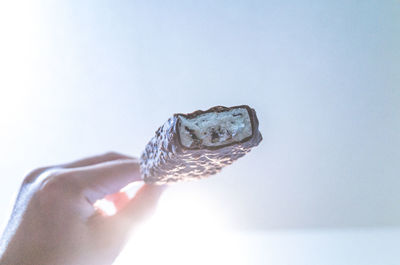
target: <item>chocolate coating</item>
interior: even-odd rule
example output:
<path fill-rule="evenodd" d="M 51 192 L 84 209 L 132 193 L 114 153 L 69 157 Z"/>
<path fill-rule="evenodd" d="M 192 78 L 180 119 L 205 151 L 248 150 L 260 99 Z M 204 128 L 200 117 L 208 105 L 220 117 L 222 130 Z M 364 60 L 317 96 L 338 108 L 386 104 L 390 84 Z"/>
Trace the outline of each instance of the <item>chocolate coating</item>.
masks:
<path fill-rule="evenodd" d="M 229 107 L 217 106 L 204 111 L 199 110 L 188 114 L 175 114 L 157 130 L 155 135 L 146 146 L 141 156 L 140 161 L 142 176 L 146 183 L 164 183 L 191 180 L 204 178 L 217 173 L 225 166 L 230 164 L 247 153 L 262 141 L 262 136 L 258 128 L 258 121 L 255 110 L 246 105 Z M 252 135 L 240 141 L 229 144 L 217 146 L 204 146 L 193 148 L 184 147 L 181 143 L 178 128 L 180 120 L 179 115 L 183 116 L 189 119 L 208 112 L 222 112 L 230 110 L 234 108 L 246 108 L 249 114 L 252 128 Z"/>

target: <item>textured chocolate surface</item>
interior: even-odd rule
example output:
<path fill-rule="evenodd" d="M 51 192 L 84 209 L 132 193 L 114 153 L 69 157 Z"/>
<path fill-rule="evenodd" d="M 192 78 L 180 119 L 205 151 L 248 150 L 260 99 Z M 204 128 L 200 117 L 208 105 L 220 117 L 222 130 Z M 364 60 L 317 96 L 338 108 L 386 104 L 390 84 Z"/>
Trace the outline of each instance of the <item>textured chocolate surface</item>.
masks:
<path fill-rule="evenodd" d="M 242 105 L 229 108 L 221 106 L 217 106 L 205 111 L 199 110 L 189 114 L 175 114 L 162 126 L 157 130 L 155 135 L 146 146 L 141 156 L 140 161 L 142 176 L 146 183 L 163 183 L 192 180 L 204 178 L 217 173 L 225 166 L 230 164 L 247 153 L 262 141 L 262 136 L 258 129 L 258 121 L 255 110 L 246 105 Z M 224 112 L 234 108 L 246 108 L 250 117 L 252 128 L 252 135 L 240 141 L 226 145 L 211 147 L 189 148 L 182 145 L 179 138 L 178 126 L 180 121 L 179 115 L 190 118 L 209 112 Z"/>

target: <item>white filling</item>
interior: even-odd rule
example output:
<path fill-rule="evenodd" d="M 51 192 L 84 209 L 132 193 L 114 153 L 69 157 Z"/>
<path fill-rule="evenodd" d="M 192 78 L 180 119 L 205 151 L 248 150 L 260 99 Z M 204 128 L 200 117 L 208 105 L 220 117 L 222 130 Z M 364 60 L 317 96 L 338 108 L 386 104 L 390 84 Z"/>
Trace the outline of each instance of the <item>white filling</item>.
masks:
<path fill-rule="evenodd" d="M 188 119 L 183 116 L 179 116 L 180 121 L 179 132 L 182 145 L 186 147 L 217 146 L 238 142 L 252 135 L 252 130 L 250 118 L 247 109 L 243 108 L 237 108 L 222 112 L 213 112 L 202 114 L 192 119 Z"/>

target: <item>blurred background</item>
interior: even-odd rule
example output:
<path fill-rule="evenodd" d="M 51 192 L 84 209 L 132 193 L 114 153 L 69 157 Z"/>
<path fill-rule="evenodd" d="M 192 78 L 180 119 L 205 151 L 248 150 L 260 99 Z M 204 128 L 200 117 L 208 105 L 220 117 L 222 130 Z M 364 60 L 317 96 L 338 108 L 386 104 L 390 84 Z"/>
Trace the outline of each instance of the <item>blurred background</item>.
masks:
<path fill-rule="evenodd" d="M 119 264 L 131 264 L 142 257 L 141 264 L 160 264 L 148 256 L 148 248 L 155 248 L 165 264 L 268 264 L 399 264 L 400 256 L 395 249 L 400 240 L 400 167 L 400 1 L 364 1 L 209 1 L 0 1 L 0 219 L 4 225 L 20 184 L 27 172 L 37 167 L 59 163 L 112 150 L 138 156 L 157 128 L 176 112 L 189 112 L 217 105 L 229 106 L 247 104 L 256 109 L 264 141 L 247 155 L 219 174 L 204 181 L 174 185 L 166 192 L 155 216 L 120 257 Z M 141 257 L 131 251 L 140 248 Z"/>

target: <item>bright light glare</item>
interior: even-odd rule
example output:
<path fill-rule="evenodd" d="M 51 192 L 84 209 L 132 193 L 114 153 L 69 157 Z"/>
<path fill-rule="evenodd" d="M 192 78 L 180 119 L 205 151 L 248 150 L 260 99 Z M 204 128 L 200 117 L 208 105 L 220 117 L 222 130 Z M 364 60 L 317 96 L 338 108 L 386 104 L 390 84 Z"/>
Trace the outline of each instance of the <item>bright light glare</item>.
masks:
<path fill-rule="evenodd" d="M 94 207 L 103 211 L 105 215 L 111 216 L 115 214 L 117 210 L 113 202 L 111 202 L 105 199 L 103 199 L 95 202 Z"/>
<path fill-rule="evenodd" d="M 218 210 L 214 207 L 213 202 L 208 200 L 204 195 L 175 193 L 167 191 L 161 200 L 157 211 L 151 220 L 133 233 L 131 241 L 127 245 L 125 249 L 117 260 L 115 264 L 119 265 L 128 264 L 175 264 L 173 265 L 188 264 L 194 265 L 201 264 L 245 264 L 243 258 L 239 240 L 226 227 L 226 223 L 220 215 Z"/>

